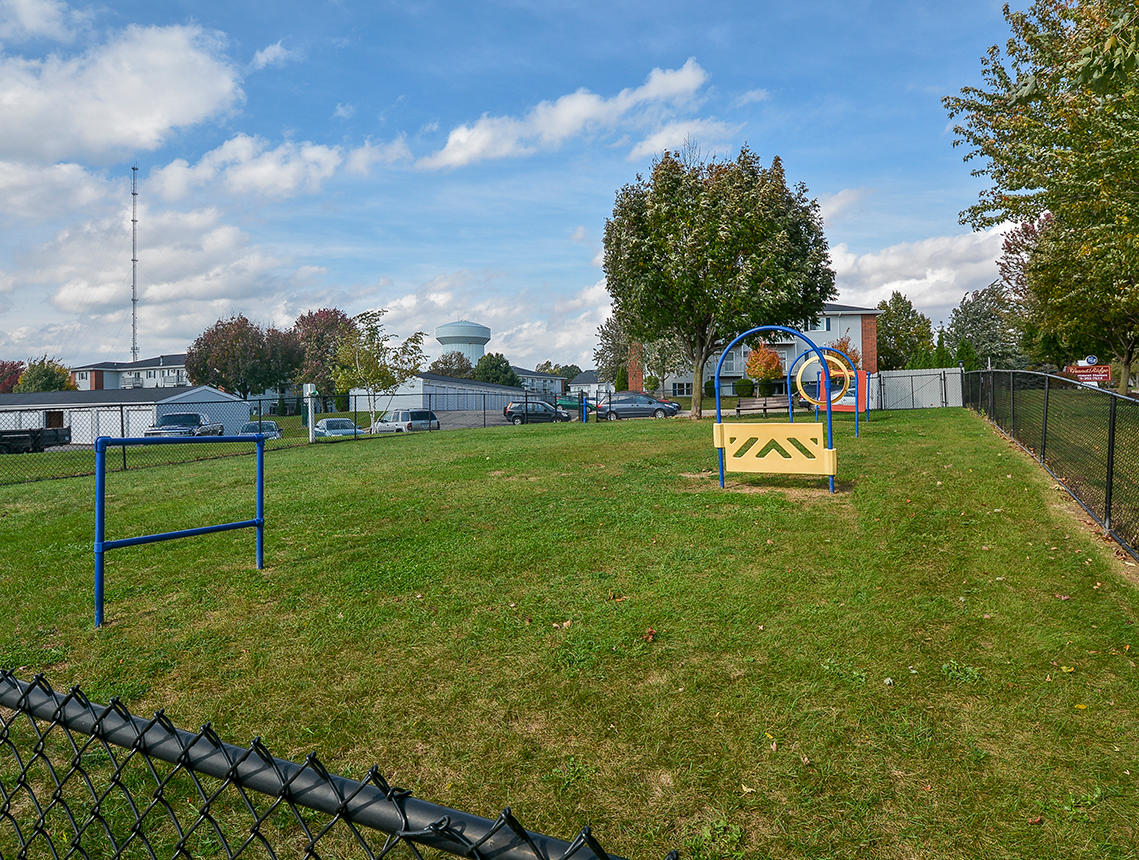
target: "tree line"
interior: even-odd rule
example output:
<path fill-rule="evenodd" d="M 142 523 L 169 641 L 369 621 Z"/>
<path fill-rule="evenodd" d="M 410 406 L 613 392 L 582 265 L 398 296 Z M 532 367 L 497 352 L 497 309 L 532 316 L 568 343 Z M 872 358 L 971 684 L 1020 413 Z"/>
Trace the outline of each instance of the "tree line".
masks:
<path fill-rule="evenodd" d="M 972 172 L 987 182 L 976 203 L 961 213 L 961 221 L 977 229 L 1010 222 L 1018 225 L 1006 236 L 1000 268 L 999 293 L 991 298 L 1011 309 L 1023 354 L 1035 362 L 1060 366 L 1074 358 L 1093 353 L 1113 357 L 1119 368 L 1119 392 L 1127 393 L 1139 339 L 1139 118 L 1139 10 L 1133 0 L 1036 0 L 1023 12 L 1004 7 L 1011 35 L 1004 46 L 992 45 L 981 61 L 982 86 L 962 88 L 959 95 L 943 99 L 951 118 L 957 120 L 955 145 L 967 148 L 965 160 L 979 165 Z"/>

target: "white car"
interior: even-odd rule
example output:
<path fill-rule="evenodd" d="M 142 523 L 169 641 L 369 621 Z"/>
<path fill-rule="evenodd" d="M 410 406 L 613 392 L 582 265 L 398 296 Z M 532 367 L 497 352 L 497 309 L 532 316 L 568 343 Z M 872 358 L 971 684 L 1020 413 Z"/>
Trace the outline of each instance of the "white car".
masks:
<path fill-rule="evenodd" d="M 440 423 L 438 417 L 432 410 L 393 410 L 387 414 L 383 420 L 372 425 L 370 432 L 374 434 L 392 432 L 403 433 L 424 430 L 440 430 Z"/>

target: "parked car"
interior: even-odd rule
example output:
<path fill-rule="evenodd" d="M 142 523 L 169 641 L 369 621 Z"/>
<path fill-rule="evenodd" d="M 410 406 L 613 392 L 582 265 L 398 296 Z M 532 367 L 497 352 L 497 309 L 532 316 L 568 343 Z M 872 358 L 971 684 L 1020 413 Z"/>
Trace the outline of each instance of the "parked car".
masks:
<path fill-rule="evenodd" d="M 426 430 L 440 430 L 440 423 L 438 417 L 432 410 L 393 410 L 387 414 L 383 420 L 372 425 L 371 433 L 400 432 L 410 432 Z"/>
<path fill-rule="evenodd" d="M 224 435 L 224 425 L 220 423 L 211 423 L 208 414 L 195 412 L 182 412 L 163 415 L 150 427 L 145 430 L 143 435 L 149 437 L 210 436 L 219 436 Z"/>
<path fill-rule="evenodd" d="M 71 441 L 71 427 L 62 427 L 60 428 L 31 428 L 19 430 L 0 430 L 0 454 L 30 452 L 43 452 L 45 448 L 65 445 L 69 445 Z"/>
<path fill-rule="evenodd" d="M 627 418 L 647 417 L 662 418 L 673 417 L 681 410 L 678 403 L 658 399 L 646 394 L 633 392 L 614 395 L 611 399 L 599 402 L 597 412 L 599 418 L 612 421 Z"/>
<path fill-rule="evenodd" d="M 363 429 L 357 427 L 351 419 L 343 418 L 325 418 L 317 421 L 314 427 L 314 437 L 331 437 L 354 436 L 365 433 Z"/>
<path fill-rule="evenodd" d="M 569 421 L 571 417 L 570 413 L 555 408 L 543 401 L 510 402 L 503 412 L 505 418 L 513 424 L 518 425 L 530 423 L 557 422 Z"/>
<path fill-rule="evenodd" d="M 282 438 L 282 432 L 279 426 L 275 421 L 269 420 L 264 420 L 258 421 L 254 420 L 243 424 L 238 435 L 245 435 L 262 434 L 268 439 L 278 439 Z"/>

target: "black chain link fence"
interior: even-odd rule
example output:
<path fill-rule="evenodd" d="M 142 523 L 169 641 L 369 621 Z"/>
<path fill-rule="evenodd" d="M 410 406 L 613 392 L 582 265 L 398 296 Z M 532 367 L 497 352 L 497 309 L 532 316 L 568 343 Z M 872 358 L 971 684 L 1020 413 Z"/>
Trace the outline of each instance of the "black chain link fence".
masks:
<path fill-rule="evenodd" d="M 271 400 L 177 400 L 155 403 L 126 402 L 95 405 L 66 405 L 57 392 L 51 394 L 60 403 L 0 407 L 0 485 L 93 474 L 95 465 L 94 442 L 98 436 L 143 436 L 161 424 L 185 423 L 185 434 L 230 435 L 259 432 L 268 435 L 266 451 L 310 444 L 308 399 L 282 398 Z M 462 394 L 441 393 L 373 399 L 362 395 L 312 398 L 313 443 L 329 443 L 390 438 L 407 431 L 407 423 L 414 423 L 411 433 L 429 429 L 467 429 L 509 425 L 503 410 L 513 401 L 524 404 L 553 401 L 554 397 L 527 392 L 507 394 L 470 392 Z M 250 453 L 247 444 L 124 448 L 108 456 L 107 469 L 120 471 Z M 409 413 L 433 413 L 430 419 L 411 422 Z M 576 420 L 578 409 L 562 407 Z"/>
<path fill-rule="evenodd" d="M 989 417 L 999 428 L 1030 452 L 1128 552 L 1139 559 L 1139 400 L 1080 383 L 1066 377 L 1027 371 L 995 370 L 966 373 L 962 385 L 965 405 Z"/>
<path fill-rule="evenodd" d="M 437 857 L 452 855 L 479 860 L 622 860 L 606 852 L 586 826 L 569 842 L 524 830 L 507 807 L 494 821 L 417 799 L 407 791 L 390 785 L 374 766 L 361 781 L 330 774 L 313 754 L 299 764 L 274 758 L 257 738 L 244 748 L 225 743 L 206 725 L 195 734 L 178 729 L 160 711 L 150 720 L 132 715 L 115 699 L 108 706 L 92 704 L 77 687 L 65 694 L 56 693 L 40 675 L 26 683 L 7 670 L 0 673 L 0 857 L 168 858 L 237 857 Z"/>

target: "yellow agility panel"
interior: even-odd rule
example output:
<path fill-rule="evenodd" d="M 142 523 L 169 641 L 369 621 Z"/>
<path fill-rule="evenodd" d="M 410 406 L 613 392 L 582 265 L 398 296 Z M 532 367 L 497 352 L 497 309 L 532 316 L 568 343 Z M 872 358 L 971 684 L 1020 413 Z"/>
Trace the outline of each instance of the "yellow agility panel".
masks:
<path fill-rule="evenodd" d="M 713 425 L 715 447 L 725 449 L 725 470 L 735 472 L 820 475 L 833 476 L 837 473 L 837 450 L 825 448 L 826 428 L 821 424 L 804 422 L 800 423 L 717 423 Z"/>

